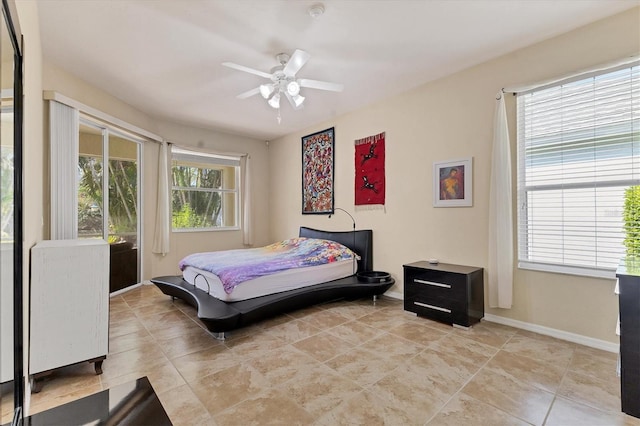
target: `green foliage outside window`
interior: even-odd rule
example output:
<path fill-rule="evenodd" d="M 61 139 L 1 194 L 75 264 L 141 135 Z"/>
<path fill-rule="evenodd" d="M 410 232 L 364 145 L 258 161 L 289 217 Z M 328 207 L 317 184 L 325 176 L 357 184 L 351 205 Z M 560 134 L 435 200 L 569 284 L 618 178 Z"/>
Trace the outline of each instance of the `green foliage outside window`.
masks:
<path fill-rule="evenodd" d="M 109 234 L 135 234 L 137 230 L 137 165 L 136 161 L 114 160 L 108 160 L 109 176 Z M 103 162 L 101 158 L 89 156 L 79 156 L 78 170 L 80 177 L 78 197 L 78 220 L 79 234 L 83 236 L 102 236 L 103 200 L 102 194 Z"/>
<path fill-rule="evenodd" d="M 0 196 L 1 200 L 0 209 L 1 214 L 0 219 L 0 239 L 3 241 L 13 241 L 13 230 L 14 204 L 13 199 L 14 195 L 13 188 L 14 184 L 13 177 L 13 148 L 4 146 L 1 148 L 0 167 Z"/>
<path fill-rule="evenodd" d="M 625 192 L 624 217 L 624 222 L 625 238 L 624 242 L 626 249 L 627 258 L 640 259 L 640 185 L 628 188 Z"/>
<path fill-rule="evenodd" d="M 207 220 L 198 214 L 192 209 L 190 205 L 186 204 L 178 211 L 174 211 L 172 217 L 172 224 L 173 228 L 178 229 L 199 228 L 208 227 Z"/>
<path fill-rule="evenodd" d="M 222 186 L 222 170 L 210 167 L 199 167 L 181 164 L 174 164 L 172 171 L 172 182 L 173 186 L 172 197 L 172 225 L 174 229 L 209 228 L 222 226 L 222 199 L 220 190 Z"/>

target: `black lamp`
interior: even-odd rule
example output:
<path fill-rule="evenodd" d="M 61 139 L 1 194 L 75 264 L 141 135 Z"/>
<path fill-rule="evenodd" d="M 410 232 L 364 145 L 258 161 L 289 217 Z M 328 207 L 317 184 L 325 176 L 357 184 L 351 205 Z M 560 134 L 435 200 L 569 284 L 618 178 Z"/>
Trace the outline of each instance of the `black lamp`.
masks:
<path fill-rule="evenodd" d="M 353 230 L 355 231 L 356 228 L 356 224 L 355 220 L 351 214 L 345 210 L 341 208 L 334 208 L 334 212 L 336 210 L 340 210 L 344 212 L 352 219 L 353 225 Z M 329 214 L 328 218 L 331 218 L 334 213 L 330 213 L 332 214 Z"/>
<path fill-rule="evenodd" d="M 355 240 L 356 240 L 356 236 L 355 232 L 356 228 L 356 223 L 354 218 L 350 213 L 345 210 L 341 208 L 334 208 L 334 211 L 335 212 L 335 210 L 340 210 L 347 214 L 352 220 L 353 224 L 353 244 L 351 248 L 355 255 L 356 246 L 355 248 L 356 243 Z M 356 262 L 356 258 L 354 255 L 353 260 L 353 274 L 356 274 L 357 270 Z M 330 213 L 328 217 L 330 219 L 332 216 L 335 213 Z"/>

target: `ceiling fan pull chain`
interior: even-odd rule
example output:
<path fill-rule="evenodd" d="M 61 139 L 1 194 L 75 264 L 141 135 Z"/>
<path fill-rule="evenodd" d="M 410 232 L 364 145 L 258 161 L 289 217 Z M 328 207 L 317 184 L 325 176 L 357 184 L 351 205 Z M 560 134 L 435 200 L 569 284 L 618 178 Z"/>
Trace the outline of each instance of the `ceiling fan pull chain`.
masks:
<path fill-rule="evenodd" d="M 281 123 L 281 119 L 280 108 L 278 108 L 278 112 L 277 119 L 279 125 Z"/>

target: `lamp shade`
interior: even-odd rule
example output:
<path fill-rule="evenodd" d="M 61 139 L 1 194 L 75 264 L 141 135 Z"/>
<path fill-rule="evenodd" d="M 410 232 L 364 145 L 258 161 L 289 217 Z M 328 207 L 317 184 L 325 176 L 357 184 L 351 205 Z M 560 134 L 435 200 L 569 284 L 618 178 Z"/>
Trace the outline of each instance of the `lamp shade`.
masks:
<path fill-rule="evenodd" d="M 276 109 L 279 108 L 280 104 L 280 93 L 277 93 L 271 97 L 272 98 L 268 100 L 268 104 L 272 107 Z"/>
<path fill-rule="evenodd" d="M 296 107 L 300 107 L 303 103 L 305 99 L 306 98 L 300 95 L 296 95 L 291 97 Z"/>
<path fill-rule="evenodd" d="M 261 84 L 259 88 L 260 92 L 263 97 L 263 98 L 268 99 L 270 95 L 274 92 L 274 86 L 271 84 Z"/>

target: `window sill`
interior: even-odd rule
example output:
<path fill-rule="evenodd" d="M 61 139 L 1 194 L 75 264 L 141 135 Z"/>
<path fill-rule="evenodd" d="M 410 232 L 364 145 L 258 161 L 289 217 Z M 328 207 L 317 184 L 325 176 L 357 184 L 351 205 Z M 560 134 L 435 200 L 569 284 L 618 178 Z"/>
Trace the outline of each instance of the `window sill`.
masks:
<path fill-rule="evenodd" d="M 519 269 L 536 271 L 571 275 L 614 280 L 616 279 L 616 273 L 615 269 L 607 270 L 597 269 L 582 267 L 575 267 L 562 265 L 546 264 L 521 261 L 517 264 Z"/>
<path fill-rule="evenodd" d="M 170 231 L 173 233 L 187 233 L 208 232 L 232 231 L 238 231 L 242 229 L 239 227 L 217 227 L 215 228 L 195 228 L 173 229 Z"/>

